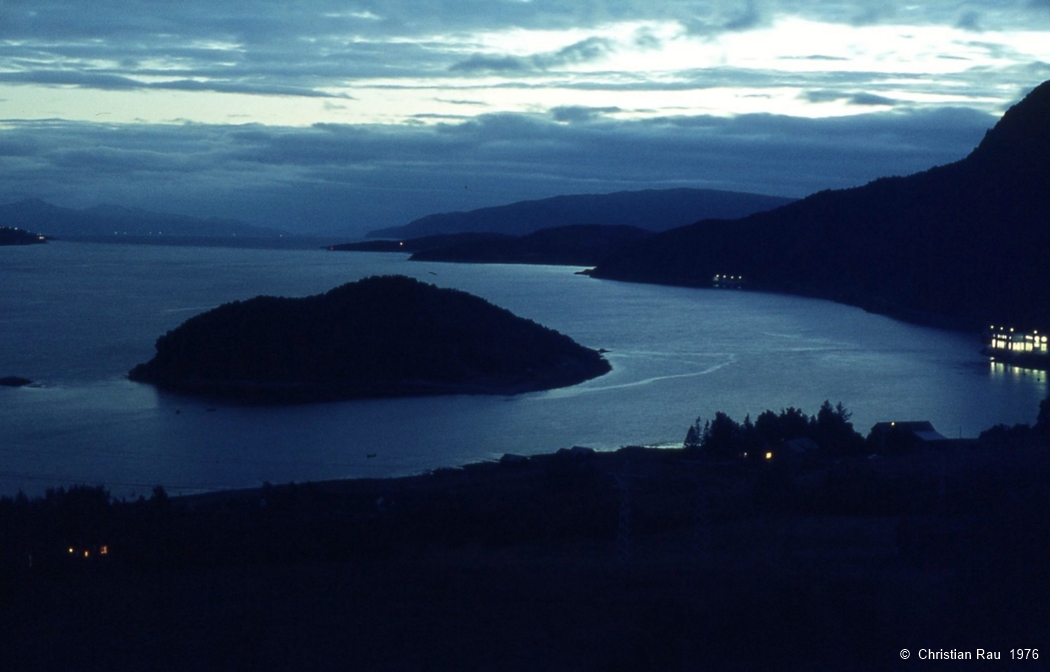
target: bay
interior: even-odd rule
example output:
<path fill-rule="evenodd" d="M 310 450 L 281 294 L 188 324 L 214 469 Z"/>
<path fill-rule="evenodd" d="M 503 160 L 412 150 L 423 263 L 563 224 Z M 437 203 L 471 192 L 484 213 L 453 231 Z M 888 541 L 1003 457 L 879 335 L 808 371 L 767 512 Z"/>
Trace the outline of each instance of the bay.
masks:
<path fill-rule="evenodd" d="M 944 435 L 971 437 L 997 423 L 1032 422 L 1047 391 L 1046 374 L 992 365 L 980 355 L 977 336 L 916 326 L 829 302 L 753 292 L 665 287 L 593 280 L 568 267 L 418 263 L 397 254 L 338 253 L 317 249 L 265 249 L 58 242 L 40 246 L 0 248 L 0 375 L 21 375 L 39 383 L 29 388 L 0 388 L 0 496 L 80 483 L 107 485 L 116 496 L 146 494 L 156 484 L 175 494 L 294 481 L 404 475 L 498 457 L 504 453 L 532 454 L 580 444 L 607 451 L 627 444 L 679 445 L 690 422 L 722 410 L 737 418 L 792 406 L 814 414 L 823 400 L 845 403 L 862 433 L 881 420 L 930 420 Z M 152 357 L 154 339 L 193 315 L 226 302 L 260 295 L 304 296 L 371 275 L 396 273 L 467 291 L 566 334 L 588 347 L 607 349 L 612 373 L 574 387 L 509 397 L 463 396 L 358 401 L 279 407 L 244 406 L 163 393 L 124 378 L 129 368 Z"/>

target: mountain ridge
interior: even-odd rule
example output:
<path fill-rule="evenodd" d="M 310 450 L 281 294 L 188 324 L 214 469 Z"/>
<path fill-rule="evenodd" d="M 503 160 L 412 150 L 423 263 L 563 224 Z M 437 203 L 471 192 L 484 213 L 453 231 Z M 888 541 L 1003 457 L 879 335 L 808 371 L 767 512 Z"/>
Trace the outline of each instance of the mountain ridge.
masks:
<path fill-rule="evenodd" d="M 547 227 L 593 224 L 632 226 L 652 231 L 659 231 L 706 218 L 720 217 L 724 218 L 739 217 L 792 202 L 790 198 L 721 190 L 680 188 L 661 190 L 621 191 L 604 194 L 577 194 L 530 200 L 460 212 L 430 214 L 404 225 L 375 230 L 368 233 L 369 238 L 414 238 L 447 233 L 490 232 L 525 235 Z"/>
<path fill-rule="evenodd" d="M 1044 259 L 1050 258 L 1050 85 L 1047 81 L 1010 109 L 965 159 L 904 177 L 885 177 L 852 189 L 822 191 L 776 209 L 735 220 L 711 219 L 663 232 L 601 262 L 592 274 L 599 278 L 707 287 L 717 272 L 745 276 L 749 287 L 829 299 L 913 321 L 972 328 L 991 322 L 1050 325 L 1050 288 L 1045 288 Z"/>

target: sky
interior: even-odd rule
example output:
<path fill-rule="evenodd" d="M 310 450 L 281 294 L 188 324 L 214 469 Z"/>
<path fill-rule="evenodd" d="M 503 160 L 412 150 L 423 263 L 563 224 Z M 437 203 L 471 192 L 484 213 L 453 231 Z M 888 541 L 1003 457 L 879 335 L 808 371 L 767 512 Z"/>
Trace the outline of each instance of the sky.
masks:
<path fill-rule="evenodd" d="M 435 212 L 464 210 L 562 194 L 695 187 L 801 197 L 819 190 L 860 185 L 881 176 L 908 174 L 965 157 L 1006 109 L 1050 76 L 1050 0 L 878 1 L 486 0 L 0 0 L 0 204 L 32 197 L 78 209 L 104 203 L 198 216 L 230 217 L 294 232 L 355 235 Z"/>

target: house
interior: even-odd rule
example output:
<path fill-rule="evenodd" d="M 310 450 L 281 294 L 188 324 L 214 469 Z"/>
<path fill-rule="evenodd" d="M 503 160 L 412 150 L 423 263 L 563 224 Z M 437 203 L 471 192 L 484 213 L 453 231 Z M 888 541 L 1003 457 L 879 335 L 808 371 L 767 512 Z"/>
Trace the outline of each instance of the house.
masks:
<path fill-rule="evenodd" d="M 893 421 L 876 423 L 872 428 L 867 439 L 875 453 L 905 453 L 935 447 L 941 447 L 947 444 L 948 439 L 937 431 L 929 421 Z"/>
<path fill-rule="evenodd" d="M 799 459 L 814 458 L 819 455 L 820 449 L 819 445 L 812 439 L 808 437 L 795 438 L 784 442 L 781 450 L 782 454 Z"/>
<path fill-rule="evenodd" d="M 712 288 L 723 288 L 740 289 L 742 288 L 747 284 L 743 275 L 716 274 L 712 279 Z"/>
<path fill-rule="evenodd" d="M 989 356 L 993 362 L 1003 362 L 1024 368 L 1045 369 L 1050 368 L 1050 345 L 1047 335 L 1041 334 L 1038 330 L 1026 331 L 1009 327 L 992 325 L 984 334 L 982 353 Z"/>

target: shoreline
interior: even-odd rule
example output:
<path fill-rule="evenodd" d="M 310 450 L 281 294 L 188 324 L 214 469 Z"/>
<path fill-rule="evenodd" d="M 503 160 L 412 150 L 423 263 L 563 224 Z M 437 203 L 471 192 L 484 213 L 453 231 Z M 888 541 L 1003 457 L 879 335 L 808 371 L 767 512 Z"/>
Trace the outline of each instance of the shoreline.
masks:
<path fill-rule="evenodd" d="M 774 465 L 702 460 L 682 449 L 627 447 L 606 454 L 580 449 L 437 470 L 420 476 L 297 483 L 169 498 L 156 491 L 152 499 L 99 509 L 79 505 L 64 519 L 61 497 L 11 517 L 11 504 L 0 506 L 0 525 L 17 523 L 0 553 L 0 614 L 11 642 L 6 652 L 12 666 L 29 668 L 43 650 L 82 669 L 132 669 L 136 660 L 172 661 L 173 669 L 333 670 L 446 669 L 557 670 L 834 669 L 848 659 L 851 670 L 891 669 L 902 647 L 980 640 L 981 645 L 1007 651 L 1017 637 L 1037 637 L 1050 616 L 1050 585 L 1038 579 L 1050 544 L 1042 517 L 1050 500 L 1050 453 L 1044 444 L 1000 450 L 972 447 L 872 460 L 866 458 Z M 92 502 L 97 490 L 75 492 L 75 501 Z M 61 537 L 61 529 L 81 529 L 81 537 Z"/>

